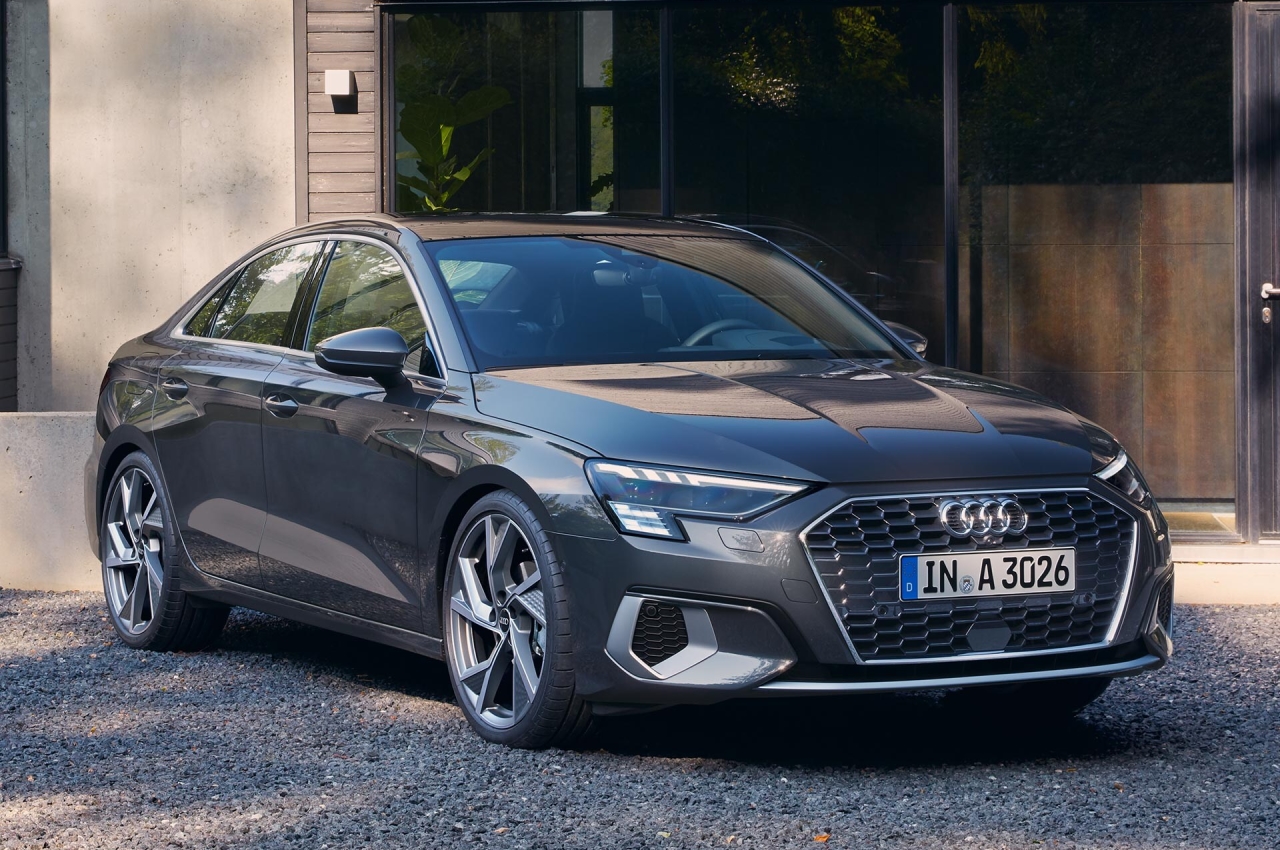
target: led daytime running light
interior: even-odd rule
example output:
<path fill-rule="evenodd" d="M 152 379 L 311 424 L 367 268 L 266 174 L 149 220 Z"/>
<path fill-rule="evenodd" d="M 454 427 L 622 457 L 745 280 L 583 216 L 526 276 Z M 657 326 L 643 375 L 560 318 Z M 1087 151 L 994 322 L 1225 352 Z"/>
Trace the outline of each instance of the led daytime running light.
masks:
<path fill-rule="evenodd" d="M 737 522 L 770 509 L 808 489 L 808 485 L 764 479 L 602 460 L 587 461 L 585 470 L 595 492 L 612 516 L 620 530 L 625 533 L 683 540 L 686 534 L 676 517 L 703 518 Z"/>
<path fill-rule="evenodd" d="M 700 487 L 719 487 L 777 493 L 784 496 L 789 496 L 806 489 L 801 485 L 791 485 L 779 482 L 761 481 L 752 479 L 732 478 L 701 473 L 642 467 L 632 467 L 611 463 L 601 463 L 594 466 L 600 473 L 611 474 L 628 479 Z"/>
<path fill-rule="evenodd" d="M 1122 470 L 1128 463 L 1127 454 L 1122 448 L 1116 458 L 1095 474 L 1099 478 L 1103 480 L 1109 480 Z"/>

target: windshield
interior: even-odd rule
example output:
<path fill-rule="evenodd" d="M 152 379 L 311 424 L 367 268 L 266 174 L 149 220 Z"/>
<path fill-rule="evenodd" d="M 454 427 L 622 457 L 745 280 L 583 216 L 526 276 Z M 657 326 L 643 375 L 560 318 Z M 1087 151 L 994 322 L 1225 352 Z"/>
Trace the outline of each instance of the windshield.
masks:
<path fill-rule="evenodd" d="M 490 238 L 429 242 L 424 245 L 440 270 L 480 368 L 669 361 L 814 358 L 898 358 L 903 355 L 862 314 L 798 264 L 764 242 L 720 238 L 594 235 L 575 237 Z"/>

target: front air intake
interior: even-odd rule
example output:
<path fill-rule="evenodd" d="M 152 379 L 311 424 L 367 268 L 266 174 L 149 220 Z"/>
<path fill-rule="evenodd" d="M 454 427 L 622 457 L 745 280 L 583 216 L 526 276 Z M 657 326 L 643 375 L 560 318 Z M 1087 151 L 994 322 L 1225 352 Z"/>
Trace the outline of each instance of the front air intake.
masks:
<path fill-rule="evenodd" d="M 1173 628 L 1173 603 L 1174 587 L 1173 580 L 1169 580 L 1160 592 L 1157 602 L 1156 620 L 1163 628 L 1166 634 L 1171 636 Z"/>
<path fill-rule="evenodd" d="M 641 661 L 652 667 L 672 657 L 688 646 L 689 642 L 684 615 L 678 606 L 665 602 L 645 598 L 640 605 L 631 644 L 632 651 Z"/>

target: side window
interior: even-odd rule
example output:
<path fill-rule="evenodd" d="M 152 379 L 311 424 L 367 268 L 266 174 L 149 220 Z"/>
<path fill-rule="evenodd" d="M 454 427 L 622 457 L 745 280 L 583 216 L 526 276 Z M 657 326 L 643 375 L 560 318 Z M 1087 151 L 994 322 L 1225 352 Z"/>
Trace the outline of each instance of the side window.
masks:
<path fill-rule="evenodd" d="M 299 289 L 321 243 L 304 243 L 283 248 L 260 257 L 245 268 L 223 300 L 207 331 L 209 337 L 271 345 L 283 345 L 289 317 Z"/>
<path fill-rule="evenodd" d="M 209 330 L 215 314 L 223 298 L 235 280 L 222 283 L 192 317 L 185 327 L 184 331 L 187 335 L 197 337 L 209 337 Z"/>
<path fill-rule="evenodd" d="M 312 351 L 319 342 L 334 335 L 362 328 L 380 326 L 389 327 L 399 332 L 409 347 L 410 355 L 405 368 L 416 373 L 420 369 L 426 335 L 426 326 L 420 309 L 400 264 L 389 252 L 375 245 L 357 242 L 339 242 L 329 263 L 317 298 L 306 340 L 306 350 Z"/>

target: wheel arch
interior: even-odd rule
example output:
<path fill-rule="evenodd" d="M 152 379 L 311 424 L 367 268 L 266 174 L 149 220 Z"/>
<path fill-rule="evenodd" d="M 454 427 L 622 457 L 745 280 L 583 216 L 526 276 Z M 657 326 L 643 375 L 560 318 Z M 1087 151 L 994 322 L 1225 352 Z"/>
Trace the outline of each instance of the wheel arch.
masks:
<path fill-rule="evenodd" d="M 495 492 L 506 490 L 514 493 L 527 503 L 545 528 L 552 528 L 552 518 L 544 502 L 522 478 L 510 470 L 496 465 L 487 465 L 470 469 L 451 484 L 441 502 L 443 515 L 438 515 L 426 548 L 432 560 L 427 566 L 434 578 L 433 596 L 428 600 L 439 612 L 444 592 L 445 566 L 464 517 L 481 499 Z"/>
<path fill-rule="evenodd" d="M 131 425 L 119 425 L 106 439 L 101 453 L 95 489 L 95 528 L 100 527 L 108 488 L 115 473 L 125 458 L 134 453 L 140 451 L 147 455 L 164 477 L 160 464 L 154 451 L 154 446 L 141 429 Z"/>

